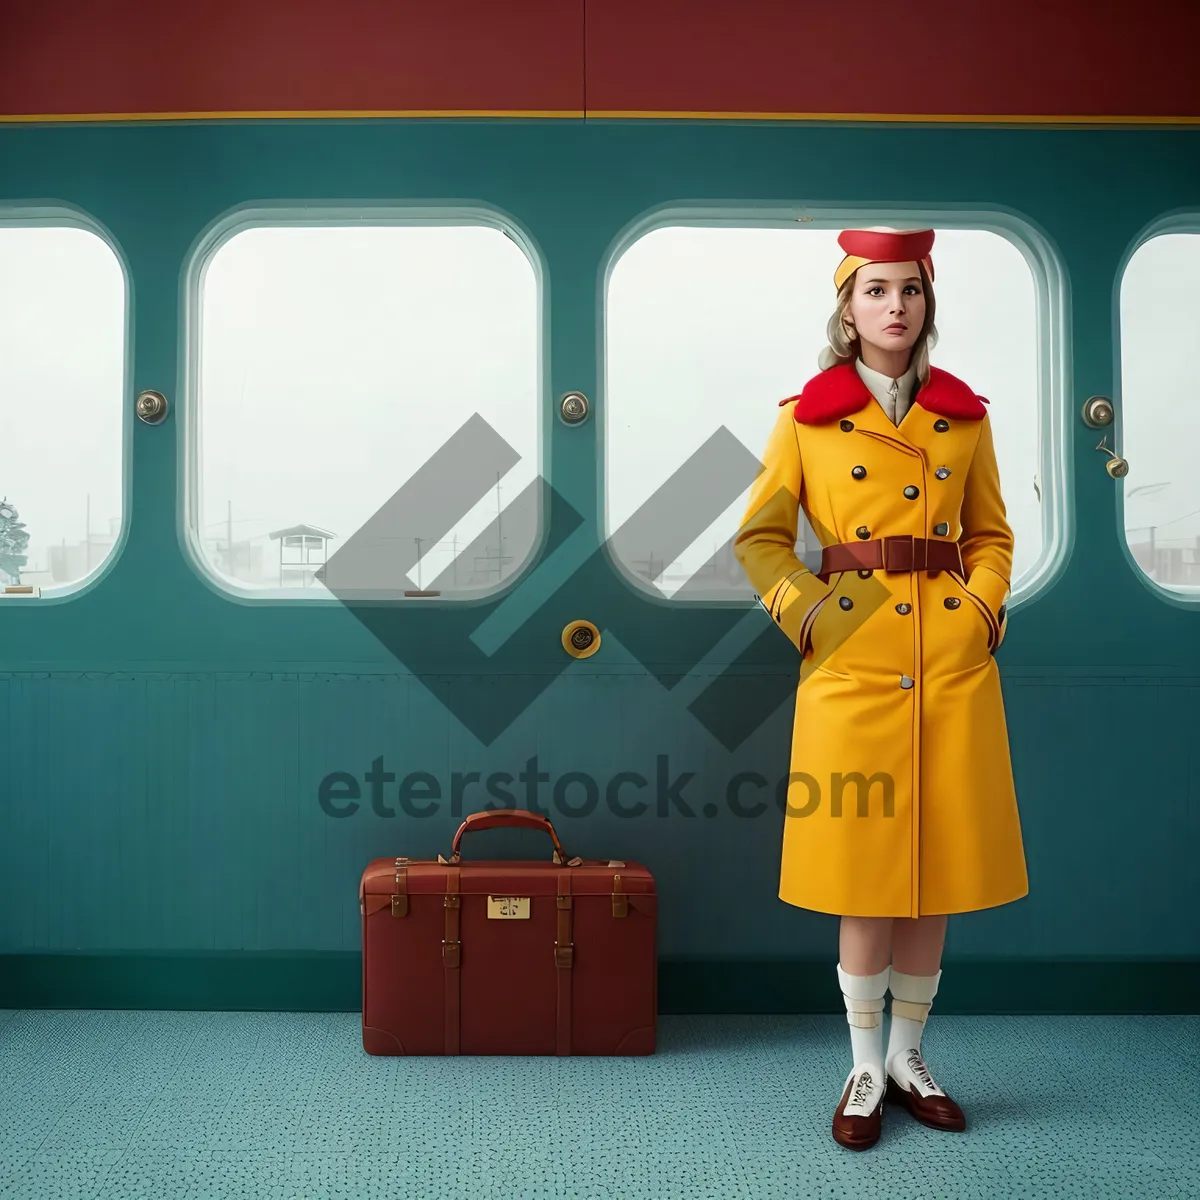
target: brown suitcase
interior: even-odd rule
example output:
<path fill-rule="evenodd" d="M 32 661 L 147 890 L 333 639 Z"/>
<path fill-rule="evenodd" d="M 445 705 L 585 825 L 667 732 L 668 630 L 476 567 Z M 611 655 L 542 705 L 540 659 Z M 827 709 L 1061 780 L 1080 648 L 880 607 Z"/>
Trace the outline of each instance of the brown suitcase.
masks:
<path fill-rule="evenodd" d="M 363 928 L 362 1045 L 372 1055 L 647 1055 L 655 1052 L 657 1005 L 657 895 L 652 873 L 641 863 L 567 858 L 549 819 L 527 810 L 498 810 L 472 814 L 458 827 L 450 859 L 375 858 L 364 871 L 359 891 Z M 547 832 L 554 843 L 553 861 L 459 861 L 463 833 L 495 827 L 522 827 Z"/>

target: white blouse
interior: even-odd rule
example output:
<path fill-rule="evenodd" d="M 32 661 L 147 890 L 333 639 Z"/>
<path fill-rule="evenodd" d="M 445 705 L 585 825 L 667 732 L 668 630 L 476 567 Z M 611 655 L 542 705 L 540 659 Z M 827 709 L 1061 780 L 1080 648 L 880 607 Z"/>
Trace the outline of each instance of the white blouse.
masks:
<path fill-rule="evenodd" d="M 893 423 L 897 426 L 906 414 L 911 404 L 912 395 L 917 379 L 916 366 L 912 366 L 900 377 L 896 379 L 867 367 L 859 357 L 855 364 L 860 377 Z"/>

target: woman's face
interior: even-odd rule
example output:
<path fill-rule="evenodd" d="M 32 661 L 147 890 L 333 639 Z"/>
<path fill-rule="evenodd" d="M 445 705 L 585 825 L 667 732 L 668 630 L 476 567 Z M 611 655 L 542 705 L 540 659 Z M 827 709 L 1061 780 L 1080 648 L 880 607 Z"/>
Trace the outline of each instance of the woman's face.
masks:
<path fill-rule="evenodd" d="M 924 325 L 926 306 L 923 286 L 917 262 L 900 263 L 873 263 L 858 269 L 845 317 L 856 329 L 863 342 L 889 353 L 906 353 L 911 350 Z"/>

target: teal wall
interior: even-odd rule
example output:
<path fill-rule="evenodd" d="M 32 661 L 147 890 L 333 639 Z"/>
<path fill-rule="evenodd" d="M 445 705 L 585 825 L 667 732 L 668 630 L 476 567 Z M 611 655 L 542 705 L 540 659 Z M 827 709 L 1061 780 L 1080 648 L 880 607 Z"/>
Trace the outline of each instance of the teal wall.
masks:
<path fill-rule="evenodd" d="M 684 792 L 693 813 L 622 819 L 600 807 L 584 818 L 549 809 L 568 853 L 645 861 L 658 879 L 665 1006 L 801 1007 L 829 998 L 838 919 L 790 908 L 776 898 L 783 813 L 738 818 L 723 800 L 726 783 L 741 770 L 786 775 L 791 709 L 784 701 L 747 741 L 728 752 L 686 708 L 712 682 L 720 704 L 783 695 L 799 664 L 759 609 L 755 661 L 724 677 L 729 655 L 711 652 L 674 694 L 653 676 L 690 663 L 709 618 L 636 603 L 613 572 L 592 573 L 568 617 L 632 612 L 642 664 L 618 637 L 560 676 L 489 746 L 477 741 L 438 699 L 523 686 L 562 658 L 553 636 L 533 645 L 520 672 L 463 658 L 437 609 L 402 614 L 421 629 L 428 677 L 417 681 L 340 605 L 242 603 L 206 583 L 184 553 L 178 472 L 185 411 L 182 304 L 186 264 L 204 230 L 235 206 L 298 199 L 381 204 L 418 200 L 491 207 L 526 231 L 541 257 L 547 309 L 542 471 L 584 522 L 572 535 L 585 550 L 596 545 L 602 502 L 599 306 L 606 257 L 636 218 L 669 203 L 869 205 L 882 179 L 891 204 L 1009 212 L 1039 230 L 1067 285 L 1059 424 L 1067 523 L 1055 570 L 1013 608 L 1000 661 L 1030 876 L 1030 896 L 1012 905 L 950 920 L 944 996 L 964 1007 L 1075 1006 L 1192 1004 L 1200 955 L 1196 717 L 1200 710 L 1200 609 L 1152 590 L 1124 546 L 1119 493 L 1078 410 L 1090 394 L 1119 395 L 1115 338 L 1119 273 L 1140 236 L 1166 213 L 1200 209 L 1195 132 L 696 124 L 386 122 L 0 128 L 0 204 L 74 206 L 108 232 L 130 275 L 131 372 L 127 381 L 126 528 L 118 552 L 88 589 L 66 599 L 0 605 L 0 955 L 0 1003 L 354 1007 L 357 1001 L 358 876 L 373 856 L 446 854 L 460 819 L 489 800 L 477 787 L 452 809 L 452 773 L 508 771 L 587 772 L 602 783 L 618 771 L 695 773 Z M 317 801 L 320 780 L 334 770 L 363 776 L 378 755 L 391 772 L 428 771 L 442 788 L 436 816 L 325 815 Z M 537 834 L 480 833 L 469 856 L 546 854 Z M 571 430 L 555 416 L 556 398 L 575 388 L 589 395 L 598 419 Z M 165 391 L 173 412 L 158 428 L 135 420 L 132 399 L 144 387 Z M 954 992 L 955 962 L 975 990 Z"/>

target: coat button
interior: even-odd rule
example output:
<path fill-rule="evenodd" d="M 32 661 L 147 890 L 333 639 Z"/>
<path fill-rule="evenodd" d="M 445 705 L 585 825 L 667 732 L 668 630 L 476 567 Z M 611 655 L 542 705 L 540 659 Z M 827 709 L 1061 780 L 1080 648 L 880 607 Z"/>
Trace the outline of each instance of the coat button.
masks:
<path fill-rule="evenodd" d="M 840 428 L 844 431 L 848 432 L 853 430 L 854 426 L 853 422 L 847 419 L 843 419 L 840 423 Z"/>
<path fill-rule="evenodd" d="M 939 419 L 935 423 L 933 427 L 936 432 L 944 432 L 949 429 L 949 425 L 947 421 L 943 419 Z"/>
<path fill-rule="evenodd" d="M 951 474 L 951 470 L 947 467 L 942 466 L 936 469 L 935 474 L 939 480 L 944 480 Z"/>
<path fill-rule="evenodd" d="M 865 466 L 858 465 L 853 467 L 851 473 L 854 478 L 859 480 L 864 479 L 867 473 Z"/>
<path fill-rule="evenodd" d="M 949 530 L 949 525 L 945 522 L 941 522 L 934 526 L 934 532 L 936 535 L 943 536 L 947 535 Z"/>
<path fill-rule="evenodd" d="M 911 605 L 903 601 L 895 606 L 898 613 L 902 615 L 907 615 L 911 610 Z"/>
<path fill-rule="evenodd" d="M 906 690 L 912 688 L 913 684 L 913 679 L 906 675 L 902 675 L 900 681 L 901 688 Z"/>
<path fill-rule="evenodd" d="M 918 488 L 912 485 L 910 485 L 905 488 L 903 493 L 906 499 L 916 499 L 920 494 Z"/>
<path fill-rule="evenodd" d="M 839 598 L 839 605 L 844 610 L 850 610 L 853 606 L 853 600 L 847 596 L 843 596 Z"/>
<path fill-rule="evenodd" d="M 956 609 L 961 605 L 961 600 L 956 597 L 947 597 L 944 601 L 944 606 L 948 609 Z"/>
<path fill-rule="evenodd" d="M 873 569 L 867 568 L 862 568 L 857 571 L 859 578 L 870 578 L 873 574 Z"/>
<path fill-rule="evenodd" d="M 868 539 L 870 536 L 870 531 L 868 527 L 864 526 L 861 526 L 856 529 L 856 536 L 861 539 Z"/>

